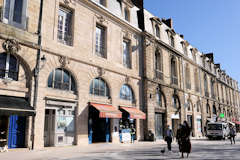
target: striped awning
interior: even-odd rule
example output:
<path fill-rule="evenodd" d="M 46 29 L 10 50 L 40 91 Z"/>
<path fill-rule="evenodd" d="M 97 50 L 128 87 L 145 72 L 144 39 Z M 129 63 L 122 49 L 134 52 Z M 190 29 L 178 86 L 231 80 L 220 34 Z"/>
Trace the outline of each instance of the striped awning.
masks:
<path fill-rule="evenodd" d="M 120 111 L 115 107 L 111 105 L 101 104 L 94 103 L 90 103 L 91 106 L 95 108 L 99 111 L 99 117 L 102 118 L 122 118 L 122 112 Z"/>
<path fill-rule="evenodd" d="M 133 119 L 146 119 L 146 114 L 138 109 L 133 107 L 119 107 L 129 113 L 130 117 L 128 118 Z"/>

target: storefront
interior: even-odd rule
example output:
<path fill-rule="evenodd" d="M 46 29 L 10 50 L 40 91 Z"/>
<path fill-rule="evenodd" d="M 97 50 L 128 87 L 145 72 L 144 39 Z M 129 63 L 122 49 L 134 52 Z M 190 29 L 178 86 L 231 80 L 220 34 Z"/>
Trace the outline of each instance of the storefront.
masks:
<path fill-rule="evenodd" d="M 72 145 L 74 144 L 75 134 L 75 111 L 76 103 L 74 102 L 70 102 L 54 100 L 49 100 L 49 98 L 46 102 L 45 114 L 44 133 L 44 145 L 45 147 L 50 146 L 55 146 Z"/>
<path fill-rule="evenodd" d="M 19 97 L 4 96 L 0 96 L 0 146 L 2 147 L 6 145 L 10 148 L 20 148 L 27 147 L 26 141 L 26 137 L 28 130 L 27 121 L 28 123 L 28 116 L 33 116 L 35 113 L 33 109 L 25 98 Z"/>
<path fill-rule="evenodd" d="M 112 124 L 111 126 L 112 119 L 118 119 L 122 117 L 122 113 L 115 107 L 110 105 L 94 103 L 89 103 L 89 109 L 88 128 L 88 134 L 89 144 L 99 142 L 110 142 L 112 141 L 111 132 Z"/>
<path fill-rule="evenodd" d="M 163 139 L 164 135 L 164 113 L 160 113 L 156 112 L 155 115 L 155 135 L 156 139 Z"/>
<path fill-rule="evenodd" d="M 178 127 L 180 123 L 180 118 L 179 114 L 172 114 L 171 117 L 172 123 L 172 127 L 173 135 L 176 135 Z"/>
<path fill-rule="evenodd" d="M 126 107 L 120 106 L 120 110 L 122 113 L 122 117 L 119 122 L 119 130 L 120 142 L 125 143 L 127 143 L 131 141 L 131 139 L 128 139 L 131 137 L 130 133 L 134 131 L 130 131 L 133 130 L 135 131 L 134 140 L 138 139 L 137 138 L 137 128 L 136 119 L 146 119 L 146 117 L 145 113 L 144 113 L 138 109 L 134 107 Z"/>

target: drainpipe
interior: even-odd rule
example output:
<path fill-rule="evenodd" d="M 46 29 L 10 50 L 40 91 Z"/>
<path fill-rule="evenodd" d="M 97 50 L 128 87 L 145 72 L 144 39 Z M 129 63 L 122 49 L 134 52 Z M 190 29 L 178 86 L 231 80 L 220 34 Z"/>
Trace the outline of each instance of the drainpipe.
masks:
<path fill-rule="evenodd" d="M 40 60 L 42 45 L 42 37 L 41 33 L 42 27 L 42 16 L 43 4 L 43 0 L 41 0 L 40 3 L 39 17 L 38 22 L 38 32 L 37 30 L 38 38 L 38 43 L 39 49 L 37 51 L 37 56 L 36 65 L 34 71 L 34 79 L 35 81 L 34 86 L 34 90 L 33 105 L 33 109 L 36 111 L 37 102 L 38 94 L 39 75 L 40 65 Z M 32 149 L 34 149 L 34 145 L 35 133 L 34 134 L 35 126 L 35 118 L 36 114 L 34 114 L 34 116 L 32 118 Z"/>
<path fill-rule="evenodd" d="M 187 120 L 186 110 L 185 101 L 185 76 L 184 72 L 185 74 L 184 70 L 184 66 L 183 61 L 184 63 L 183 58 L 181 58 L 182 64 L 181 62 L 182 66 L 181 64 L 182 72 L 182 80 L 183 84 L 182 82 L 183 90 L 183 95 L 184 105 L 183 103 L 184 111 L 184 115 L 185 119 L 183 120 Z M 181 114 L 181 111 L 180 112 Z M 181 116 L 182 118 L 182 115 Z"/>

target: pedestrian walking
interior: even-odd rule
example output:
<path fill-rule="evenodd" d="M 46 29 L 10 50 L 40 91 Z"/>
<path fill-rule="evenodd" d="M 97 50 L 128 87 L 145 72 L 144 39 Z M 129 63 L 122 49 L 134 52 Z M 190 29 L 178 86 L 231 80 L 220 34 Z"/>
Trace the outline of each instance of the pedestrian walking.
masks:
<path fill-rule="evenodd" d="M 131 128 L 130 132 L 131 136 L 131 143 L 134 143 L 136 133 L 136 129 L 135 129 L 133 124 L 131 124 L 130 130 Z"/>
<path fill-rule="evenodd" d="M 173 134 L 172 135 L 172 130 L 171 130 L 169 125 L 167 125 L 167 129 L 165 134 L 165 138 L 164 138 L 167 143 L 168 151 L 171 151 L 171 146 Z"/>
<path fill-rule="evenodd" d="M 182 132 L 181 134 L 182 130 L 182 124 L 179 124 L 176 135 L 176 140 L 179 146 L 179 152 L 181 152 L 181 145 L 182 147 L 181 140 L 181 136 Z"/>
<path fill-rule="evenodd" d="M 230 129 L 230 137 L 229 138 L 232 146 L 233 141 L 235 145 L 235 140 L 236 132 L 234 126 L 231 126 Z"/>
<path fill-rule="evenodd" d="M 182 125 L 180 137 L 180 142 L 181 146 L 180 147 L 180 151 L 182 154 L 182 158 L 184 158 L 184 153 L 187 153 L 187 157 L 188 157 L 191 151 L 191 145 L 190 138 L 191 130 L 187 122 L 188 121 L 184 121 L 183 125 Z"/>

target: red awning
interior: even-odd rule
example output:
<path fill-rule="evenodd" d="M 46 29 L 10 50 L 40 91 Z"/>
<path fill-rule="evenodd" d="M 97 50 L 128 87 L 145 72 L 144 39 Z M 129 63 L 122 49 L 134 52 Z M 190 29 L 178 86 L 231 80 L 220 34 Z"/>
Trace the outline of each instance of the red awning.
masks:
<path fill-rule="evenodd" d="M 100 118 L 122 118 L 122 112 L 117 109 L 117 108 L 110 105 L 100 104 L 94 103 L 90 103 L 90 105 L 94 107 L 100 112 L 99 115 Z"/>
<path fill-rule="evenodd" d="M 126 111 L 130 114 L 130 119 L 146 119 L 146 114 L 138 109 L 137 108 L 129 107 L 119 107 L 122 109 Z"/>
<path fill-rule="evenodd" d="M 240 121 L 236 121 L 233 123 L 240 125 Z"/>

